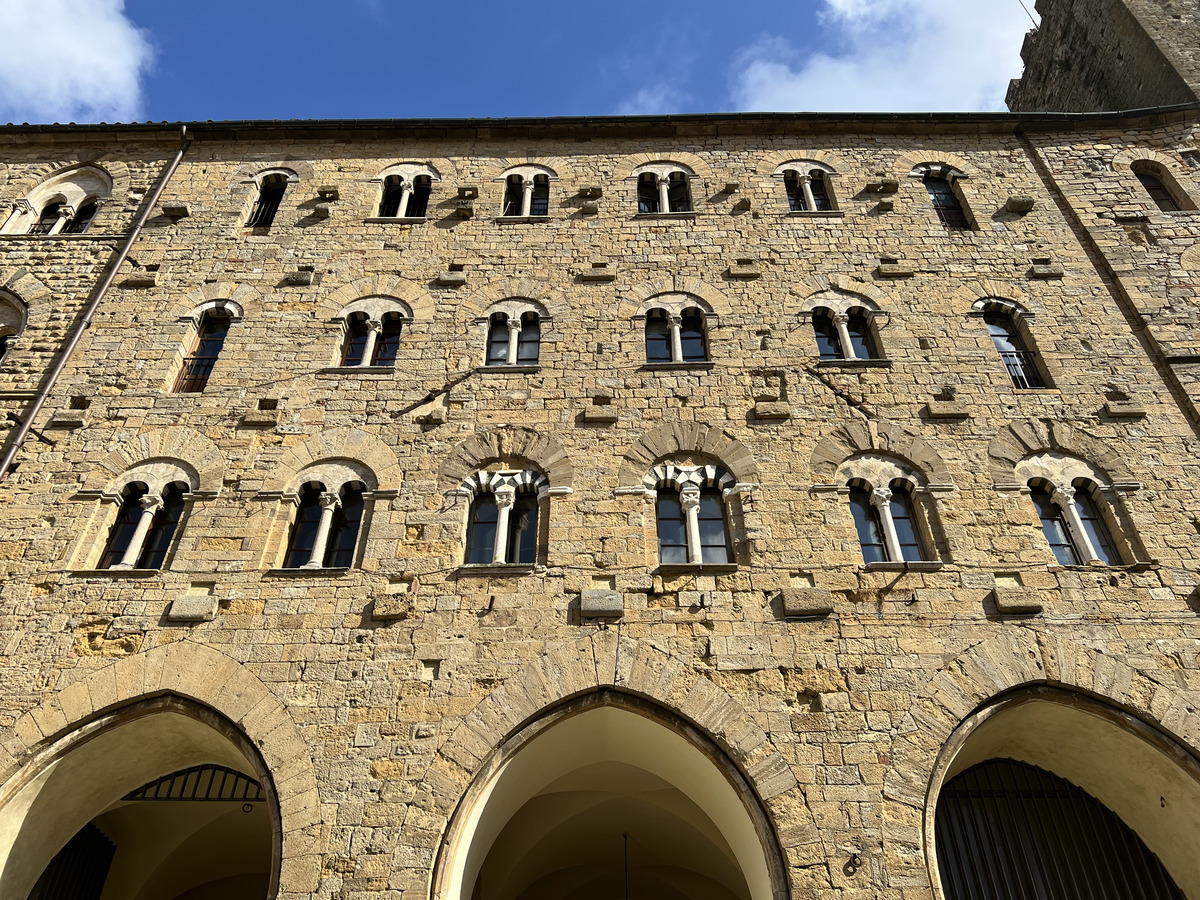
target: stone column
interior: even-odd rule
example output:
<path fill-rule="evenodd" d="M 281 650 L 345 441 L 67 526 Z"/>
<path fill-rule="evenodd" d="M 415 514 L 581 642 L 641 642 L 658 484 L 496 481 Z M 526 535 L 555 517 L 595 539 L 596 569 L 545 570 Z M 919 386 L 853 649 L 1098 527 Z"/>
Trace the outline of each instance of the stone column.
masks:
<path fill-rule="evenodd" d="M 680 492 L 680 501 L 685 517 L 687 540 L 688 562 L 692 564 L 701 564 L 703 560 L 699 522 L 700 488 L 695 485 L 684 485 Z"/>
<path fill-rule="evenodd" d="M 57 211 L 58 218 L 47 234 L 51 236 L 61 233 L 76 212 L 68 205 L 64 205 Z"/>
<path fill-rule="evenodd" d="M 333 516 L 340 503 L 340 499 L 336 493 L 326 491 L 321 494 L 319 500 L 321 508 L 321 515 L 310 559 L 302 568 L 322 568 L 332 523 Z"/>
<path fill-rule="evenodd" d="M 1083 525 L 1074 497 L 1074 489 L 1056 487 L 1051 495 L 1052 501 L 1057 505 L 1063 513 L 1067 528 L 1081 558 L 1081 563 L 1089 563 L 1095 561 L 1099 561 L 1099 557 Z"/>
<path fill-rule="evenodd" d="M 670 213 L 669 192 L 669 187 L 670 183 L 669 176 L 660 176 L 656 179 L 659 192 L 659 213 Z"/>
<path fill-rule="evenodd" d="M 848 328 L 848 314 L 839 311 L 832 316 L 842 347 L 842 358 L 849 360 L 857 359 Z"/>
<path fill-rule="evenodd" d="M 516 365 L 517 361 L 519 337 L 522 326 L 521 320 L 519 315 L 514 315 L 509 317 L 508 321 L 509 339 L 507 348 L 506 365 Z"/>
<path fill-rule="evenodd" d="M 893 562 L 903 562 L 903 555 L 890 508 L 892 492 L 889 488 L 875 488 L 871 494 L 871 501 L 877 512 L 883 532 L 888 561 Z"/>
<path fill-rule="evenodd" d="M 507 488 L 496 491 L 494 495 L 497 507 L 497 528 L 494 547 L 493 564 L 504 564 L 506 561 L 509 525 L 511 511 L 515 502 L 515 489 Z"/>
<path fill-rule="evenodd" d="M 523 179 L 522 186 L 522 195 L 521 216 L 526 218 L 530 216 L 531 212 L 532 197 L 534 189 L 534 182 L 532 178 Z"/>
<path fill-rule="evenodd" d="M 678 314 L 670 313 L 669 317 L 671 341 L 671 354 L 673 362 L 683 362 L 681 332 L 681 318 Z"/>
<path fill-rule="evenodd" d="M 402 218 L 406 217 L 408 204 L 412 191 L 412 184 L 407 180 L 401 179 L 401 196 L 397 212 L 397 217 Z"/>
<path fill-rule="evenodd" d="M 34 208 L 25 200 L 20 200 L 12 203 L 12 208 L 3 225 L 0 229 L 0 233 L 11 233 L 19 218 L 28 213 L 32 213 Z"/>
<path fill-rule="evenodd" d="M 164 505 L 161 497 L 155 494 L 146 494 L 140 500 L 142 510 L 134 532 L 119 562 L 113 565 L 112 569 L 132 569 L 140 556 L 148 533 L 156 513 Z"/>
<path fill-rule="evenodd" d="M 799 181 L 807 211 L 817 211 L 816 202 L 812 190 L 810 173 L 798 173 Z"/>
<path fill-rule="evenodd" d="M 372 360 L 380 333 L 382 329 L 382 323 L 373 319 L 368 321 L 367 326 L 367 333 L 361 363 L 361 365 L 366 366 L 372 365 Z"/>

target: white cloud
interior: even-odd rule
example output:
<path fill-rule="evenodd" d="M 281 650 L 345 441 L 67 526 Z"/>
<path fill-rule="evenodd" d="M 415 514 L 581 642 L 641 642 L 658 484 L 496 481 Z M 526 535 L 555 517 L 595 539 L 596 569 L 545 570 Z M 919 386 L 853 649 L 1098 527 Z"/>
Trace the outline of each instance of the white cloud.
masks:
<path fill-rule="evenodd" d="M 631 96 L 625 98 L 618 104 L 616 115 L 653 115 L 678 113 L 690 98 L 675 85 L 667 83 L 662 83 L 641 89 Z"/>
<path fill-rule="evenodd" d="M 124 14 L 124 0 L 0 0 L 0 32 L 5 38 L 0 54 L 0 122 L 133 121 L 141 116 L 142 104 L 140 76 L 152 59 L 152 51 L 146 37 Z"/>
<path fill-rule="evenodd" d="M 1021 39 L 1032 24 L 1018 0 L 824 0 L 818 17 L 823 45 L 832 49 L 801 58 L 785 39 L 767 36 L 740 52 L 734 59 L 732 90 L 735 103 L 740 109 L 783 111 L 968 111 L 1003 110 L 1008 80 L 1021 74 Z"/>

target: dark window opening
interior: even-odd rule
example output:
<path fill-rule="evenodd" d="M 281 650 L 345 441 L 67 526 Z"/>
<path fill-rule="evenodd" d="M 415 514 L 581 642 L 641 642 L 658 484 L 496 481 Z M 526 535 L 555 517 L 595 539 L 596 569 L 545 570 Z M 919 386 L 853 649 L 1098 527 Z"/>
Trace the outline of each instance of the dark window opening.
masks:
<path fill-rule="evenodd" d="M 637 182 L 638 212 L 642 214 L 658 213 L 660 197 L 657 181 L 657 176 L 648 172 L 639 175 Z"/>
<path fill-rule="evenodd" d="M 385 314 L 382 319 L 381 328 L 374 351 L 371 365 L 378 366 L 394 366 L 398 352 L 403 325 L 403 320 L 399 314 L 394 312 Z"/>
<path fill-rule="evenodd" d="M 413 189 L 410 195 L 405 215 L 409 218 L 423 218 L 427 216 L 432 187 L 432 178 L 427 175 L 418 175 L 413 182 Z"/>
<path fill-rule="evenodd" d="M 726 564 L 732 561 L 726 524 L 725 505 L 722 494 L 718 489 L 706 488 L 701 490 L 698 517 L 700 536 L 701 561 L 706 564 Z"/>
<path fill-rule="evenodd" d="M 530 216 L 549 216 L 549 179 L 547 175 L 540 174 L 534 176 L 533 182 L 534 186 L 531 201 Z"/>
<path fill-rule="evenodd" d="M 320 498 L 325 489 L 323 485 L 312 483 L 304 486 L 300 494 L 298 507 L 290 533 L 284 564 L 284 568 L 301 568 L 311 560 L 322 512 Z"/>
<path fill-rule="evenodd" d="M 516 361 L 518 365 L 534 365 L 538 364 L 540 345 L 540 321 L 536 312 L 526 312 L 521 317 L 521 327 L 518 335 L 517 346 L 517 357 Z"/>
<path fill-rule="evenodd" d="M 54 857 L 43 872 L 28 896 L 28 900 L 100 900 L 116 850 L 115 846 L 95 824 L 85 824 Z"/>
<path fill-rule="evenodd" d="M 648 362 L 672 362 L 670 323 L 666 311 L 661 309 L 653 309 L 647 312 L 645 330 L 646 358 Z"/>
<path fill-rule="evenodd" d="M 925 176 L 924 184 L 941 223 L 947 228 L 962 229 L 969 229 L 970 225 L 960 200 L 949 181 L 945 178 L 934 176 Z"/>
<path fill-rule="evenodd" d="M 230 317 L 225 312 L 207 312 L 202 318 L 193 351 L 185 358 L 174 388 L 175 393 L 190 393 L 203 391 L 207 384 L 225 341 L 231 322 Z"/>
<path fill-rule="evenodd" d="M 678 491 L 660 487 L 656 504 L 656 514 L 659 545 L 659 559 L 662 564 L 685 564 L 689 561 L 686 522 Z"/>
<path fill-rule="evenodd" d="M 1081 558 L 1069 531 L 1064 514 L 1057 504 L 1053 501 L 1051 494 L 1044 486 L 1030 483 L 1031 497 L 1038 513 L 1044 535 L 1060 565 L 1068 566 L 1081 565 Z"/>
<path fill-rule="evenodd" d="M 1024 390 L 1029 389 L 1044 389 L 1046 385 L 1037 365 L 1036 354 L 1028 350 L 1011 316 L 1004 312 L 996 311 L 987 311 L 983 317 L 995 347 L 1006 367 L 1015 388 Z"/>
<path fill-rule="evenodd" d="M 79 208 L 75 215 L 66 225 L 62 233 L 77 234 L 85 232 L 91 223 L 97 213 L 99 206 L 96 201 L 90 201 Z"/>
<path fill-rule="evenodd" d="M 1180 211 L 1180 207 L 1172 194 L 1160 178 L 1148 173 L 1136 172 L 1137 177 L 1142 185 L 1161 211 L 1168 212 Z"/>
<path fill-rule="evenodd" d="M 60 217 L 60 212 L 65 205 L 62 201 L 51 203 L 44 207 L 38 219 L 30 229 L 29 233 L 36 235 L 44 235 L 49 234 Z"/>
<path fill-rule="evenodd" d="M 161 569 L 163 565 L 180 521 L 186 504 L 186 489 L 177 484 L 171 484 L 162 493 L 163 503 L 155 513 L 149 530 L 146 535 L 140 557 L 135 564 L 138 569 Z"/>
<path fill-rule="evenodd" d="M 509 341 L 508 316 L 502 313 L 496 313 L 490 317 L 486 353 L 486 365 L 506 365 Z"/>
<path fill-rule="evenodd" d="M 680 332 L 682 359 L 683 362 L 704 361 L 708 360 L 705 337 L 705 318 L 702 312 L 694 307 L 683 312 L 680 318 Z"/>
<path fill-rule="evenodd" d="M 369 330 L 368 325 L 368 319 L 365 313 L 359 312 L 353 314 L 347 318 L 345 326 L 345 339 L 340 366 L 357 366 L 362 365 Z"/>
<path fill-rule="evenodd" d="M 806 211 L 806 199 L 803 192 L 799 174 L 793 170 L 786 170 L 784 174 L 784 183 L 790 211 Z"/>
<path fill-rule="evenodd" d="M 493 494 L 477 494 L 471 508 L 467 540 L 467 564 L 491 564 L 494 559 L 498 519 L 498 508 Z"/>
<path fill-rule="evenodd" d="M 261 183 L 258 197 L 246 225 L 254 228 L 271 226 L 280 206 L 283 197 L 287 188 L 287 177 L 281 174 L 273 174 L 264 177 Z"/>
<path fill-rule="evenodd" d="M 827 179 L 825 173 L 819 170 L 811 171 L 810 189 L 814 199 L 816 211 L 832 211 L 832 204 Z"/>
<path fill-rule="evenodd" d="M 669 211 L 673 213 L 692 211 L 688 178 L 684 173 L 678 171 L 670 173 L 668 185 L 668 195 Z"/>
<path fill-rule="evenodd" d="M 347 485 L 341 491 L 340 502 L 334 512 L 327 541 L 323 566 L 329 568 L 347 568 L 353 565 L 355 548 L 357 543 L 364 507 L 363 492 L 361 486 Z"/>
<path fill-rule="evenodd" d="M 400 176 L 390 176 L 385 180 L 378 215 L 382 217 L 392 218 L 398 216 L 403 193 L 402 182 Z"/>
<path fill-rule="evenodd" d="M 7 356 L 11 346 L 11 342 L 15 339 L 16 335 L 2 335 L 0 338 L 0 362 L 3 362 Z"/>
<path fill-rule="evenodd" d="M 1081 484 L 1075 487 L 1074 494 L 1077 509 L 1083 528 L 1099 559 L 1108 565 L 1120 564 L 1120 560 L 1110 532 L 1099 508 L 1087 485 Z"/>
<path fill-rule="evenodd" d="M 506 217 L 518 217 L 522 214 L 523 194 L 523 186 L 524 180 L 521 175 L 514 174 L 507 177 L 506 182 L 502 215 Z"/>
<path fill-rule="evenodd" d="M 537 542 L 538 512 L 538 500 L 536 494 L 527 491 L 517 495 L 513 506 L 510 511 L 506 552 L 506 563 L 531 564 L 535 562 Z"/>
<path fill-rule="evenodd" d="M 887 561 L 887 552 L 878 511 L 872 503 L 869 491 L 861 486 L 851 486 L 849 501 L 863 557 L 865 563 L 882 562 Z"/>
<path fill-rule="evenodd" d="M 892 497 L 889 506 L 892 522 L 897 535 L 902 561 L 920 561 L 925 559 L 924 549 L 916 528 L 912 497 L 907 485 L 897 482 L 891 486 Z"/>
<path fill-rule="evenodd" d="M 832 315 L 828 309 L 815 309 L 812 315 L 812 323 L 821 360 L 838 360 L 844 358 L 840 336 Z"/>
<path fill-rule="evenodd" d="M 870 318 L 862 308 L 856 308 L 848 313 L 847 328 L 856 359 L 874 359 L 878 357 L 872 330 Z"/>
<path fill-rule="evenodd" d="M 121 561 L 129 547 L 141 517 L 142 509 L 141 500 L 148 494 L 148 487 L 139 483 L 134 483 L 124 489 L 124 497 L 119 508 L 116 519 L 110 529 L 108 537 L 97 568 L 108 569 Z"/>
<path fill-rule="evenodd" d="M 1095 900 L 1099 898 L 1137 898 L 1141 900 L 1184 900 L 1184 895 L 1155 854 L 1115 813 L 1077 786 L 1045 770 L 1011 759 L 994 759 L 969 768 L 948 782 L 939 793 L 935 823 L 937 861 L 946 900 Z"/>

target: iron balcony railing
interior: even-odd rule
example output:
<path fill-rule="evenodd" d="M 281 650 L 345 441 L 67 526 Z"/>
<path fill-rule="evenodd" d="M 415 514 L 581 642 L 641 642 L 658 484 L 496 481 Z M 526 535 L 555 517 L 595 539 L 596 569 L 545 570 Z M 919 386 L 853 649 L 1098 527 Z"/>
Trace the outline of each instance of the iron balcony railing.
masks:
<path fill-rule="evenodd" d="M 999 351 L 1015 387 L 1022 390 L 1037 389 L 1044 389 L 1046 385 L 1037 368 L 1034 353 L 1029 351 Z"/>

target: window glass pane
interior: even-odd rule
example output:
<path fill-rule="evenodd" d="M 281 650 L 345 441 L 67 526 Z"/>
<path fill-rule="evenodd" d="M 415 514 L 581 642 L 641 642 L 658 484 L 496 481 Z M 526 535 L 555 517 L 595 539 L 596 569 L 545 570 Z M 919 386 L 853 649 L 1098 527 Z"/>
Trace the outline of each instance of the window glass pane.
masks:
<path fill-rule="evenodd" d="M 510 513 L 507 552 L 507 561 L 511 563 L 531 564 L 535 562 L 536 554 L 538 508 L 536 495 L 530 492 L 519 494 Z"/>
<path fill-rule="evenodd" d="M 942 224 L 950 228 L 969 228 L 969 224 L 958 198 L 949 182 L 945 178 L 933 177 L 925 177 L 924 183 L 933 205 Z"/>
<path fill-rule="evenodd" d="M 696 312 L 690 311 L 684 313 L 681 318 L 681 348 L 683 361 L 703 361 L 707 360 L 704 329 L 704 317 Z"/>
<path fill-rule="evenodd" d="M 381 331 L 376 344 L 372 365 L 383 366 L 393 366 L 397 355 L 403 324 L 402 320 L 395 314 L 389 314 L 384 317 Z"/>
<path fill-rule="evenodd" d="M 163 504 L 156 512 L 144 543 L 141 555 L 136 564 L 138 568 L 151 569 L 161 569 L 185 507 L 185 492 L 176 485 L 170 485 L 162 492 Z"/>
<path fill-rule="evenodd" d="M 857 309 L 849 314 L 847 325 L 851 343 L 854 349 L 856 358 L 861 359 L 874 359 L 877 355 L 875 351 L 874 342 L 868 317 Z"/>
<path fill-rule="evenodd" d="M 1111 535 L 1096 502 L 1085 487 L 1077 487 L 1074 494 L 1078 511 L 1085 531 L 1096 552 L 1099 559 L 1109 565 L 1119 564 L 1120 560 L 1115 548 Z"/>
<path fill-rule="evenodd" d="M 415 180 L 412 193 L 404 216 L 414 218 L 425 217 L 427 213 L 429 200 L 431 193 L 431 178 L 427 176 L 418 176 Z"/>
<path fill-rule="evenodd" d="M 668 319 L 658 311 L 651 310 L 646 317 L 646 356 L 648 362 L 671 362 L 671 352 L 670 328 Z"/>
<path fill-rule="evenodd" d="M 322 564 L 326 567 L 348 567 L 352 565 L 363 513 L 364 505 L 361 490 L 348 486 L 342 493 L 340 503 L 335 511 L 326 545 L 325 559 Z"/>
<path fill-rule="evenodd" d="M 142 509 L 140 501 L 148 492 L 143 485 L 134 485 L 127 489 L 127 493 L 118 511 L 117 517 L 109 533 L 105 548 L 97 567 L 101 569 L 106 569 L 121 561 L 139 522 Z"/>
<path fill-rule="evenodd" d="M 549 182 L 546 176 L 535 176 L 533 193 L 531 201 L 531 205 L 530 216 L 547 216 L 549 213 Z"/>
<path fill-rule="evenodd" d="M 701 492 L 699 511 L 699 525 L 701 544 L 701 557 L 703 563 L 727 563 L 731 561 L 728 544 L 728 538 L 725 517 L 725 505 L 720 492 L 710 489 Z"/>
<path fill-rule="evenodd" d="M 489 327 L 486 361 L 486 365 L 505 365 L 507 361 L 507 355 L 509 339 L 509 332 L 507 318 L 501 314 L 492 317 Z"/>
<path fill-rule="evenodd" d="M 798 175 L 794 170 L 787 170 L 784 175 L 784 183 L 790 211 L 805 211 L 805 200 Z"/>
<path fill-rule="evenodd" d="M 684 516 L 678 493 L 667 489 L 660 489 L 657 501 L 657 519 L 660 561 L 667 564 L 688 563 L 686 529 Z"/>
<path fill-rule="evenodd" d="M 821 360 L 843 359 L 840 337 L 832 318 L 826 310 L 814 311 L 812 319 L 816 340 Z"/>
<path fill-rule="evenodd" d="M 271 225 L 277 213 L 287 187 L 286 179 L 276 176 L 268 176 L 262 183 L 258 199 L 247 222 L 247 227 L 267 227 Z"/>
<path fill-rule="evenodd" d="M 828 211 L 832 209 L 826 178 L 824 174 L 817 169 L 811 173 L 810 187 L 816 204 L 816 210 L 821 211 Z"/>
<path fill-rule="evenodd" d="M 479 494 L 473 502 L 467 542 L 467 564 L 488 564 L 493 562 L 497 525 L 498 511 L 494 496 L 490 494 Z"/>
<path fill-rule="evenodd" d="M 657 213 L 659 209 L 659 194 L 656 177 L 651 173 L 644 173 L 639 176 L 637 184 L 638 194 L 638 213 Z"/>
<path fill-rule="evenodd" d="M 399 179 L 393 176 L 386 180 L 382 196 L 379 212 L 379 217 L 395 217 L 399 215 L 399 208 L 403 192 Z"/>
<path fill-rule="evenodd" d="M 859 541 L 865 563 L 888 561 L 877 512 L 871 503 L 868 491 L 857 488 L 852 488 L 849 496 L 850 504 Z"/>
<path fill-rule="evenodd" d="M 204 390 L 225 341 L 230 323 L 229 317 L 219 313 L 206 313 L 202 320 L 195 349 L 184 361 L 175 388 L 175 392 L 199 392 Z"/>
<path fill-rule="evenodd" d="M 341 365 L 346 366 L 357 366 L 362 364 L 368 331 L 366 317 L 360 314 L 352 315 L 346 325 L 346 332 Z"/>
<path fill-rule="evenodd" d="M 308 486 L 301 492 L 299 504 L 289 538 L 288 548 L 284 563 L 284 568 L 299 568 L 310 561 L 321 515 L 320 502 L 320 494 L 323 488 L 316 486 Z"/>
<path fill-rule="evenodd" d="M 521 329 L 518 337 L 517 364 L 532 365 L 537 363 L 539 358 L 540 336 L 540 321 L 536 314 L 524 314 L 521 320 Z"/>
<path fill-rule="evenodd" d="M 893 495 L 889 508 L 900 546 L 902 559 L 906 561 L 919 561 L 925 558 L 920 540 L 914 522 L 911 497 L 905 489 L 893 486 Z"/>
<path fill-rule="evenodd" d="M 512 175 L 507 178 L 502 216 L 520 216 L 522 211 L 523 193 L 522 185 L 524 180 L 518 175 Z"/>
<path fill-rule="evenodd" d="M 987 312 L 984 317 L 989 333 L 1015 387 L 1019 389 L 1039 389 L 1045 387 L 1045 383 L 1041 376 L 1036 363 L 1035 354 L 1027 349 L 1010 316 L 1001 312 Z"/>
<path fill-rule="evenodd" d="M 1152 175 L 1144 173 L 1136 173 L 1139 180 L 1160 209 L 1167 212 L 1178 211 L 1179 207 L 1174 198 L 1160 179 Z"/>
<path fill-rule="evenodd" d="M 676 172 L 670 175 L 668 190 L 668 201 L 670 205 L 670 212 L 691 212 L 691 206 L 689 188 L 687 177 L 682 173 Z"/>
<path fill-rule="evenodd" d="M 1062 513 L 1044 487 L 1032 487 L 1031 496 L 1040 518 L 1044 535 L 1060 565 L 1079 565 L 1081 561 L 1077 550 L 1071 538 Z"/>

